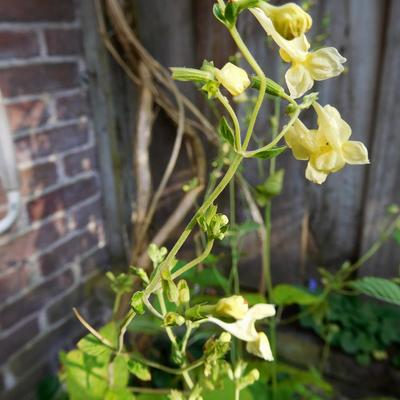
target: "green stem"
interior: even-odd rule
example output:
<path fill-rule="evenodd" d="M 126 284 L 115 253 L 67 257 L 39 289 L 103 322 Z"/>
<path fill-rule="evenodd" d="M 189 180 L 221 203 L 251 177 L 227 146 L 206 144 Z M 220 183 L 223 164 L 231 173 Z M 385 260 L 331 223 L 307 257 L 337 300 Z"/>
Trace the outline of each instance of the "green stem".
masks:
<path fill-rule="evenodd" d="M 236 385 L 235 390 L 235 400 L 240 400 L 240 390 Z"/>
<path fill-rule="evenodd" d="M 196 225 L 198 216 L 204 213 L 225 188 L 233 177 L 243 158 L 241 155 L 236 154 L 231 165 L 224 176 L 214 190 L 197 211 L 175 244 L 147 287 L 145 291 L 145 295 L 148 296 L 153 293 L 156 287 L 159 282 L 162 268 L 169 268 L 173 260 L 180 249 L 183 245 L 193 229 Z"/>
<path fill-rule="evenodd" d="M 231 35 L 239 49 L 247 61 L 256 73 L 260 80 L 260 88 L 258 97 L 251 117 L 246 135 L 243 144 L 243 150 L 246 150 L 250 140 L 263 100 L 264 100 L 267 83 L 266 77 L 263 71 L 255 59 L 252 55 L 235 27 L 230 29 Z"/>
<path fill-rule="evenodd" d="M 231 118 L 234 125 L 235 135 L 235 150 L 237 151 L 241 151 L 241 132 L 240 125 L 235 112 L 231 106 L 228 100 L 225 96 L 222 95 L 220 91 L 218 91 L 217 94 L 217 98 L 225 108 L 228 112 Z"/>
<path fill-rule="evenodd" d="M 131 309 L 125 317 L 122 323 L 119 335 L 118 346 L 118 350 L 117 354 L 119 354 L 122 352 L 124 343 L 124 338 L 127 328 L 136 315 L 136 313 Z"/>
<path fill-rule="evenodd" d="M 204 261 L 208 256 L 213 248 L 214 240 L 210 240 L 207 244 L 202 254 L 181 268 L 179 270 L 172 274 L 172 278 L 173 280 L 177 278 L 181 275 L 188 271 L 192 268 Z"/>
<path fill-rule="evenodd" d="M 276 145 L 284 136 L 298 118 L 300 114 L 301 110 L 299 107 L 293 114 L 291 118 L 288 123 L 283 129 L 271 142 L 264 146 L 258 149 L 257 150 L 244 152 L 243 155 L 244 157 L 249 158 L 253 157 L 256 153 L 263 151 L 268 150 Z"/>

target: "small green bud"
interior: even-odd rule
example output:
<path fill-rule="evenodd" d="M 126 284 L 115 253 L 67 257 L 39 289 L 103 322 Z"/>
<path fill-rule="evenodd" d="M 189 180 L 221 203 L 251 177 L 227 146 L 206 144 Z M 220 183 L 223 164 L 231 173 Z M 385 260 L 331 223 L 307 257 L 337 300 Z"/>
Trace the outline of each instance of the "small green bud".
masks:
<path fill-rule="evenodd" d="M 163 247 L 159 248 L 156 244 L 153 243 L 149 245 L 148 250 L 148 255 L 151 260 L 153 263 L 154 267 L 157 267 L 165 258 L 168 252 L 167 248 Z"/>
<path fill-rule="evenodd" d="M 142 315 L 145 312 L 144 307 L 143 299 L 144 293 L 141 291 L 137 291 L 139 292 L 134 293 L 131 299 L 131 303 L 130 301 L 131 306 L 135 312 Z"/>
<path fill-rule="evenodd" d="M 142 268 L 131 266 L 130 267 L 130 272 L 134 275 L 138 277 L 147 285 L 149 282 L 149 278 L 145 270 Z"/>
<path fill-rule="evenodd" d="M 255 383 L 260 378 L 260 374 L 258 370 L 256 369 L 252 369 L 248 374 L 243 377 L 239 379 L 238 386 L 239 389 L 242 390 L 251 385 Z"/>
<path fill-rule="evenodd" d="M 170 279 L 162 279 L 162 284 L 163 290 L 167 297 L 169 301 L 174 303 L 177 304 L 179 303 L 179 292 L 177 287 L 174 282 Z"/>
<path fill-rule="evenodd" d="M 188 304 L 190 300 L 190 290 L 186 280 L 180 280 L 177 285 L 179 293 L 179 303 L 182 304 Z"/>
<path fill-rule="evenodd" d="M 164 326 L 180 326 L 184 324 L 185 322 L 185 318 L 182 316 L 174 312 L 169 312 L 165 315 L 164 320 Z"/>
<path fill-rule="evenodd" d="M 396 204 L 392 204 L 388 206 L 387 209 L 388 214 L 392 215 L 396 215 L 396 214 L 400 213 L 400 207 Z"/>

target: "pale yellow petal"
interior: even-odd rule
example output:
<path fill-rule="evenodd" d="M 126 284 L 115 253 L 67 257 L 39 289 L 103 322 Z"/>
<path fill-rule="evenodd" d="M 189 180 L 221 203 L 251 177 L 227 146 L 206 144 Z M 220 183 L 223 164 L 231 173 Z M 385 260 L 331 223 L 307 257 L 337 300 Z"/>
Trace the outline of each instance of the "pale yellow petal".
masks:
<path fill-rule="evenodd" d="M 368 164 L 369 162 L 368 154 L 368 150 L 362 142 L 356 141 L 349 141 L 344 143 L 342 147 L 342 153 L 345 160 L 348 164 Z"/>
<path fill-rule="evenodd" d="M 336 48 L 331 47 L 327 47 L 329 48 L 324 48 L 311 53 L 308 55 L 306 63 L 311 75 L 314 80 L 323 80 L 331 78 L 339 75 L 343 72 L 344 68 L 342 64 L 347 60 L 340 55 Z"/>
<path fill-rule="evenodd" d="M 246 350 L 250 353 L 264 359 L 265 360 L 269 361 L 273 361 L 274 360 L 269 341 L 267 337 L 264 332 L 259 332 L 258 335 L 257 340 L 248 342 L 246 346 Z"/>
<path fill-rule="evenodd" d="M 290 94 L 294 98 L 302 97 L 301 96 L 313 87 L 314 82 L 310 74 L 306 68 L 303 65 L 299 64 L 291 67 L 286 73 L 285 78 Z"/>
<path fill-rule="evenodd" d="M 345 161 L 341 153 L 334 150 L 332 150 L 316 155 L 311 161 L 311 163 L 317 170 L 329 173 L 330 172 L 336 172 L 343 168 L 345 164 Z"/>
<path fill-rule="evenodd" d="M 320 184 L 324 183 L 328 175 L 327 173 L 316 170 L 311 164 L 310 162 L 309 162 L 306 169 L 305 175 L 307 179 L 314 183 Z"/>
<path fill-rule="evenodd" d="M 309 130 L 300 120 L 296 120 L 292 127 L 288 131 L 285 136 L 285 140 L 288 146 L 292 151 L 295 158 L 299 160 L 307 160 L 311 157 L 312 153 L 316 152 L 320 147 L 319 142 L 319 137 L 317 131 L 313 130 Z"/>
<path fill-rule="evenodd" d="M 343 143 L 347 141 L 350 137 L 352 132 L 351 128 L 346 121 L 343 120 L 338 110 L 334 107 L 330 105 L 326 105 L 324 108 L 326 113 L 330 116 L 331 123 L 335 125 L 338 132 L 340 142 Z"/>
<path fill-rule="evenodd" d="M 302 62 L 306 60 L 308 52 L 303 49 L 309 48 L 309 44 L 307 40 L 303 34 L 300 37 L 293 40 L 288 40 L 279 34 L 274 25 L 271 19 L 259 8 L 251 8 L 250 11 L 256 18 L 262 27 L 266 32 L 275 42 L 281 49 L 283 49 L 287 56 L 287 60 L 289 57 L 292 62 Z"/>
<path fill-rule="evenodd" d="M 340 151 L 342 143 L 344 142 L 341 133 L 341 128 L 345 126 L 341 122 L 342 120 L 339 113 L 335 108 L 328 105 L 323 108 L 319 103 L 315 102 L 313 106 L 318 116 L 318 125 L 320 134 L 324 136 L 326 140 L 326 144 L 332 147 L 337 151 Z M 351 129 L 350 132 L 351 135 Z"/>

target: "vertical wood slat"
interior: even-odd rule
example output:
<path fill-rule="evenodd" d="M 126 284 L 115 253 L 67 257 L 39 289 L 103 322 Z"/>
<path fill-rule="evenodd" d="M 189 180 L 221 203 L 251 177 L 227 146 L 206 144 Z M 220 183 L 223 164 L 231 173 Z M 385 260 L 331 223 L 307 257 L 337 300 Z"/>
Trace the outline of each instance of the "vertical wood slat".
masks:
<path fill-rule="evenodd" d="M 400 111 L 399 107 L 400 101 L 400 52 L 399 48 L 400 38 L 400 1 L 392 0 L 388 9 L 387 34 L 383 43 L 384 49 L 384 56 L 381 61 L 382 63 L 381 78 L 379 83 L 378 102 L 375 112 L 376 118 L 372 147 L 371 164 L 368 182 L 368 190 L 365 198 L 366 203 L 362 236 L 362 247 L 364 251 L 377 239 L 379 231 L 385 218 L 385 208 L 392 203 L 400 204 Z M 360 272 L 365 275 L 375 274 L 379 276 L 389 277 L 398 276 L 400 263 L 400 247 L 392 240 L 382 248 L 378 256 L 373 258 Z"/>
<path fill-rule="evenodd" d="M 317 87 L 320 91 L 320 103 L 334 105 L 352 128 L 352 140 L 360 140 L 366 144 L 371 140 L 377 81 L 380 71 L 381 44 L 384 21 L 384 1 L 368 0 L 338 0 L 334 2 L 326 0 L 320 2 L 317 11 L 319 15 L 315 20 L 316 25 L 326 15 L 330 15 L 329 36 L 324 45 L 336 47 L 348 60 L 346 64 L 348 71 L 340 76 L 318 84 Z M 369 166 L 348 166 L 338 173 L 329 176 L 326 183 L 322 185 L 307 184 L 308 207 L 310 214 L 310 231 L 314 246 L 313 253 L 309 265 L 321 265 L 337 267 L 345 260 L 354 260 L 358 255 L 358 246 L 364 196 L 364 184 Z"/>

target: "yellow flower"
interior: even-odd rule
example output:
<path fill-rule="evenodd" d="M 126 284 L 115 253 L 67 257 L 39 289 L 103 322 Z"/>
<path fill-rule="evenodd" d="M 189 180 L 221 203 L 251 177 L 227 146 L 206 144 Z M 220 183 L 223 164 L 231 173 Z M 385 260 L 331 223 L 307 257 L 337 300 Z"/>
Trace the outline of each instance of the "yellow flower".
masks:
<path fill-rule="evenodd" d="M 248 352 L 269 361 L 274 360 L 267 336 L 262 332 L 257 332 L 255 328 L 255 322 L 258 320 L 274 316 L 275 314 L 275 307 L 270 304 L 256 304 L 247 311 L 243 318 L 233 323 L 228 323 L 213 317 L 207 317 L 208 321 L 214 323 L 223 329 L 239 339 L 247 342 L 246 347 Z"/>
<path fill-rule="evenodd" d="M 325 181 L 329 173 L 333 173 L 341 170 L 346 164 L 369 164 L 368 151 L 362 142 L 348 140 L 352 132 L 350 127 L 341 117 L 337 109 L 329 105 L 323 107 L 317 103 L 313 104 L 318 116 L 318 130 L 310 130 L 298 119 L 285 135 L 286 142 L 291 149 L 295 158 L 299 160 L 308 160 L 306 172 L 306 178 L 315 183 L 321 184 Z"/>
<path fill-rule="evenodd" d="M 233 96 L 237 96 L 243 93 L 249 86 L 251 82 L 246 71 L 243 69 L 229 62 L 220 70 L 215 68 L 215 76 L 219 83 L 225 87 Z"/>
<path fill-rule="evenodd" d="M 260 23 L 269 36 L 270 35 L 280 48 L 280 55 L 285 62 L 291 63 L 291 66 L 286 73 L 285 78 L 290 93 L 293 98 L 300 97 L 313 87 L 315 80 L 319 81 L 331 78 L 337 76 L 343 72 L 344 68 L 342 64 L 347 61 L 335 48 L 331 47 L 322 48 L 314 52 L 309 52 L 310 45 L 304 34 L 292 40 L 286 40 L 276 29 L 271 19 L 259 8 L 254 8 L 250 10 Z"/>
<path fill-rule="evenodd" d="M 304 11 L 301 7 L 294 3 L 288 3 L 281 6 L 274 6 L 266 2 L 260 2 L 259 7 L 272 21 L 277 32 L 286 39 L 291 40 L 309 31 L 312 25 L 312 19 L 310 15 Z"/>
<path fill-rule="evenodd" d="M 242 319 L 248 311 L 248 304 L 242 296 L 235 295 L 230 297 L 219 300 L 216 306 L 216 313 L 220 316 L 227 317 L 231 317 L 237 319 Z"/>

